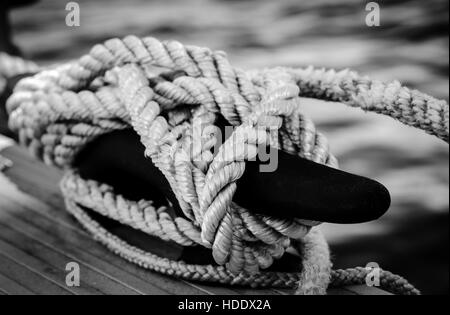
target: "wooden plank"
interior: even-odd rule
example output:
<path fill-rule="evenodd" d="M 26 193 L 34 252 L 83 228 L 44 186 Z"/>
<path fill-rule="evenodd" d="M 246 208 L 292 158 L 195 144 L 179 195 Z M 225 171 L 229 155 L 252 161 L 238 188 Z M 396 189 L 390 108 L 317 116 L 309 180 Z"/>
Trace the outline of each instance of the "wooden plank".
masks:
<path fill-rule="evenodd" d="M 14 207 L 6 206 L 6 199 L 1 198 L 0 202 L 0 206 L 6 208 L 0 215 L 0 220 L 9 222 L 9 225 L 14 229 L 19 229 L 23 233 L 53 249 L 69 257 L 74 261 L 78 261 L 84 265 L 94 269 L 100 271 L 112 279 L 131 287 L 138 288 L 140 292 L 150 294 L 166 294 L 170 293 L 185 294 L 206 294 L 185 283 L 179 283 L 167 277 L 151 273 L 123 260 L 123 259 L 115 255 L 89 237 L 59 225 L 54 222 L 48 223 L 49 220 L 32 212 L 21 213 L 14 210 Z M 142 270 L 141 277 L 137 277 L 135 271 Z M 144 274 L 146 278 L 141 279 Z M 92 255 L 93 251 L 97 255 Z M 41 230 L 40 227 L 46 227 Z"/>
<path fill-rule="evenodd" d="M 0 192 L 0 196 L 6 200 L 20 204 L 28 213 L 33 212 L 55 222 L 55 223 L 64 227 L 80 235 L 77 236 L 89 241 L 93 240 L 72 218 L 65 210 L 61 210 L 53 211 L 52 215 L 49 215 L 50 207 L 23 193 L 19 192 L 15 193 L 11 191 L 7 194 Z M 191 282 L 184 281 L 184 285 L 198 290 L 207 294 L 229 295 L 242 294 L 241 290 L 236 290 L 225 287 L 221 287 L 189 283 Z M 93 253 L 98 257 L 104 258 L 105 254 L 103 246 L 100 253 Z M 122 261 L 122 259 L 114 255 L 108 260 L 117 260 Z M 260 292 L 255 290 L 253 294 L 266 294 L 264 291 Z M 185 292 L 182 294 L 198 294 L 199 292 Z M 148 282 L 148 275 L 143 278 Z M 120 268 L 130 267 L 121 265 L 120 265 Z M 167 282 L 166 278 L 160 284 Z M 61 215 L 56 215 L 57 212 Z M 109 250 L 107 255 L 110 255 Z"/>
<path fill-rule="evenodd" d="M 42 212 L 40 213 L 48 218 L 60 217 L 57 223 L 66 227 L 71 227 L 77 234 L 87 234 L 70 216 L 67 212 L 62 209 L 63 208 L 55 210 L 41 203 L 37 208 Z M 177 285 L 175 291 L 180 294 L 199 294 L 203 291 L 193 290 L 193 286 L 186 284 Z M 39 187 L 33 191 L 38 192 L 43 186 L 46 191 L 46 188 L 52 188 L 52 189 L 60 200 L 56 201 L 57 204 L 63 204 L 61 196 L 56 184 L 42 185 L 42 182 L 41 185 L 29 185 L 33 187 Z M 147 282 L 146 289 L 147 291 L 154 294 L 159 293 L 161 294 L 169 292 L 164 290 L 156 289 L 156 287 L 149 288 L 149 284 L 156 281 L 151 281 L 149 282 L 143 279 L 136 278 L 133 282 L 138 282 L 142 285 Z M 8 156 L 17 160 L 21 160 L 20 154 L 20 150 L 15 150 L 13 151 L 8 151 Z M 15 198 L 20 204 L 26 203 L 34 199 L 21 194 L 20 198 Z M 171 287 L 170 282 L 166 279 L 160 279 L 159 283 L 163 287 Z M 102 247 L 98 253 L 98 257 L 105 258 L 105 252 L 110 255 L 109 251 Z M 110 260 L 124 262 L 118 256 L 112 255 Z M 33 210 L 39 202 L 34 201 L 28 208 L 28 210 Z M 54 175 L 53 183 L 57 183 L 59 179 L 59 175 Z M 127 270 L 131 266 L 124 266 L 120 264 L 119 268 Z M 48 168 L 49 173 L 58 173 L 53 168 Z M 19 173 L 15 173 L 16 180 L 21 178 Z M 46 167 L 37 163 L 37 166 L 44 168 Z M 29 159 L 26 155 L 22 160 Z M 22 180 L 29 178 L 22 176 Z M 85 238 L 92 242 L 92 238 Z M 51 212 L 49 215 L 44 211 Z M 32 165 L 36 163 L 28 163 Z M 4 198 L 8 199 L 8 195 Z M 87 248 L 92 248 L 92 245 Z M 98 244 L 94 244 L 98 247 Z"/>
<path fill-rule="evenodd" d="M 109 294 L 145 294 L 142 290 L 138 289 L 123 282 L 114 276 L 116 274 L 123 275 L 122 271 L 116 268 L 112 268 L 105 260 L 96 258 L 88 253 L 88 249 L 94 245 L 98 245 L 93 241 L 80 243 L 78 239 L 68 236 L 64 229 L 57 228 L 55 233 L 47 232 L 55 230 L 55 226 L 51 225 L 45 218 L 31 217 L 35 225 L 23 219 L 17 212 L 17 208 L 8 203 L 4 200 L 0 200 L 0 207 L 2 210 L 0 213 L 0 219 L 4 225 L 8 225 L 12 229 L 41 244 L 51 250 L 59 254 L 67 257 L 67 262 L 72 261 L 78 262 L 85 272 L 92 270 L 88 274 L 94 277 L 91 281 L 98 281 L 98 285 L 102 287 L 102 292 Z M 166 293 L 156 287 L 142 281 L 139 283 L 145 286 L 145 289 L 157 293 Z"/>
<path fill-rule="evenodd" d="M 70 260 L 66 257 L 52 251 L 35 241 L 20 234 L 6 226 L 0 223 L 0 252 L 5 254 L 21 262 L 25 265 L 53 280 L 62 286 L 65 286 L 65 279 L 66 275 L 65 266 Z M 74 287 L 69 289 L 75 294 L 92 295 L 98 295 L 102 293 L 101 288 L 96 288 L 98 281 L 92 282 L 96 279 L 90 275 L 90 270 L 83 270 L 83 276 L 81 279 L 80 287 Z M 89 283 L 84 281 L 89 279 Z"/>
<path fill-rule="evenodd" d="M 386 291 L 380 289 L 376 287 L 371 287 L 363 285 L 350 285 L 352 286 L 347 286 L 345 289 L 358 295 L 392 295 L 392 294 Z"/>
<path fill-rule="evenodd" d="M 271 295 L 281 295 L 279 291 L 268 288 L 266 289 L 263 288 L 259 289 L 247 288 L 237 287 L 236 290 L 240 295 L 260 295 L 264 296 Z"/>
<path fill-rule="evenodd" d="M 39 285 L 41 291 L 47 294 L 52 295 L 69 295 L 72 293 L 70 291 L 37 274 L 16 261 L 12 260 L 0 253 L 0 273 L 4 275 L 8 275 L 8 277 L 13 279 L 25 288 L 30 289 Z"/>
<path fill-rule="evenodd" d="M 328 289 L 327 294 L 330 295 L 359 295 L 354 292 L 348 290 L 344 287 L 345 288 L 332 288 Z"/>
<path fill-rule="evenodd" d="M 293 295 L 295 294 L 295 290 L 293 289 L 272 289 L 275 293 L 277 295 Z"/>
<path fill-rule="evenodd" d="M 39 200 L 19 190 L 16 187 L 10 186 L 8 187 L 4 187 L 0 192 L 1 197 L 15 204 L 26 212 L 36 214 L 44 217 L 66 228 L 77 232 L 86 236 L 90 236 L 88 232 L 81 228 L 79 223 L 66 211 L 61 195 L 57 197 L 60 199 L 61 206 L 57 208 L 48 204 L 44 201 Z M 0 176 L 0 184 L 3 182 Z"/>
<path fill-rule="evenodd" d="M 19 188 L 21 190 L 41 200 L 46 200 L 44 201 L 57 209 L 64 209 L 64 205 L 59 188 L 59 182 L 62 176 L 62 172 L 60 170 L 46 166 L 42 163 L 33 159 L 24 149 L 16 147 L 10 147 L 1 152 L 3 156 L 13 161 L 13 167 L 5 171 L 5 173 Z"/>
<path fill-rule="evenodd" d="M 116 266 L 115 273 L 119 270 L 127 283 L 130 281 L 135 285 L 144 286 L 144 292 L 155 294 L 162 290 L 161 294 L 167 293 L 188 294 L 237 294 L 238 292 L 225 288 L 219 287 L 212 287 L 200 284 L 193 284 L 186 281 L 180 281 L 161 275 L 150 272 L 127 262 L 121 258 L 108 251 L 105 247 L 93 241 L 91 237 L 80 232 L 81 227 L 74 229 L 70 229 L 56 221 L 52 221 L 54 224 L 52 228 L 46 232 L 56 238 L 60 237 L 64 232 L 64 238 L 73 245 L 72 247 L 83 251 L 83 255 L 89 259 L 95 258 L 94 263 L 102 262 L 102 267 L 107 260 L 112 266 Z M 45 219 L 50 220 L 45 216 L 41 217 L 39 213 L 28 211 L 24 214 L 16 211 L 10 214 L 30 224 L 45 225 Z M 4 202 L 10 201 L 10 197 L 4 196 L 0 191 L 0 195 Z M 129 274 L 123 270 L 130 270 Z M 88 253 L 93 255 L 88 257 Z"/>
<path fill-rule="evenodd" d="M 5 199 L 18 204 L 29 213 L 34 212 L 39 215 L 41 215 L 61 226 L 71 230 L 76 233 L 84 235 L 83 240 L 92 241 L 91 235 L 87 234 L 65 209 L 55 209 L 36 199 L 26 194 L 11 188 L 9 191 L 5 192 L 0 191 L 0 196 Z M 175 286 L 169 286 L 170 289 L 176 288 L 177 293 L 180 287 L 187 286 L 188 289 L 179 294 L 198 294 L 202 292 L 205 294 L 211 294 L 230 295 L 241 294 L 240 290 L 235 290 L 225 287 L 220 287 L 188 282 L 189 281 L 179 280 L 182 281 Z M 105 254 L 104 248 L 102 247 L 100 253 L 94 253 L 95 256 L 104 258 Z M 112 255 L 109 261 L 123 261 L 118 256 Z M 167 279 L 162 279 L 159 283 L 165 287 L 167 286 Z M 128 268 L 131 266 L 123 266 L 121 263 L 120 268 Z M 149 280 L 148 276 L 144 276 L 144 279 Z"/>
<path fill-rule="evenodd" d="M 2 274 L 0 274 L 0 289 L 4 294 L 9 295 L 34 295 L 34 293 L 30 290 L 26 288 L 19 284 L 15 281 Z"/>
<path fill-rule="evenodd" d="M 69 287 L 54 275 L 54 270 L 52 270 L 47 266 L 48 270 L 42 269 L 42 265 L 30 264 L 26 261 L 21 260 L 23 257 L 15 257 L 18 251 L 15 249 L 12 256 L 8 248 L 0 248 L 0 255 L 17 264 L 29 270 L 41 278 L 46 280 L 55 285 L 65 290 L 72 295 L 76 295 L 77 294 L 73 289 Z M 36 287 L 37 289 L 40 284 L 38 283 L 34 283 L 34 287 L 30 287 L 33 291 Z"/>

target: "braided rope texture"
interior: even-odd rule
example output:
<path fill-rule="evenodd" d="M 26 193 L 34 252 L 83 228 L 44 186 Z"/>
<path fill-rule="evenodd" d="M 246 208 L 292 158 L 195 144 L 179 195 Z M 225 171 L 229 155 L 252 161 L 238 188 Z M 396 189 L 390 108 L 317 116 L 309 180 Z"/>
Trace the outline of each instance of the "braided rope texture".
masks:
<path fill-rule="evenodd" d="M 314 226 L 319 223 L 302 220 L 287 220 L 253 214 L 233 202 L 236 182 L 245 171 L 245 161 L 255 158 L 259 146 L 270 146 L 333 167 L 338 167 L 337 159 L 330 153 L 327 140 L 315 127 L 312 121 L 301 113 L 300 97 L 310 97 L 337 102 L 390 116 L 407 125 L 419 128 L 448 142 L 449 120 L 447 103 L 401 86 L 398 82 L 386 84 L 368 79 L 348 70 L 338 72 L 312 68 L 302 69 L 279 68 L 248 72 L 232 67 L 224 52 L 193 46 L 185 46 L 178 42 L 128 36 L 122 40 L 114 39 L 93 47 L 90 53 L 73 62 L 43 71 L 18 83 L 7 104 L 10 115 L 10 127 L 19 133 L 20 141 L 48 164 L 70 169 L 61 184 L 68 208 L 102 243 L 126 258 L 150 269 L 191 279 L 213 280 L 223 283 L 269 285 L 280 285 L 276 278 L 283 279 L 286 284 L 297 283 L 299 293 L 324 294 L 331 278 L 331 265 L 327 246 Z M 183 211 L 183 217 L 174 217 L 169 208 L 154 209 L 150 201 L 131 202 L 115 194 L 112 188 L 81 178 L 71 166 L 76 155 L 86 144 L 102 134 L 131 127 L 136 131 L 146 149 L 145 153 L 166 177 Z M 82 205 L 134 228 L 184 246 L 204 246 L 210 248 L 218 266 L 200 267 L 162 260 L 133 248 L 109 234 L 82 212 Z M 303 258 L 302 272 L 295 276 L 264 271 L 290 247 L 297 248 Z M 220 146 L 219 129 L 215 124 L 220 115 L 235 128 L 232 135 Z M 334 273 L 336 281 L 345 273 Z M 393 278 L 385 273 L 387 283 Z"/>
<path fill-rule="evenodd" d="M 415 288 L 405 279 L 388 271 L 383 270 L 379 270 L 380 286 L 385 290 L 394 294 L 405 295 L 420 295 L 420 291 Z M 370 276 L 370 271 L 372 270 L 360 267 L 341 270 L 333 270 L 331 273 L 332 280 L 330 285 L 334 287 L 339 287 L 349 285 L 353 285 L 358 284 L 365 285 L 367 277 Z"/>

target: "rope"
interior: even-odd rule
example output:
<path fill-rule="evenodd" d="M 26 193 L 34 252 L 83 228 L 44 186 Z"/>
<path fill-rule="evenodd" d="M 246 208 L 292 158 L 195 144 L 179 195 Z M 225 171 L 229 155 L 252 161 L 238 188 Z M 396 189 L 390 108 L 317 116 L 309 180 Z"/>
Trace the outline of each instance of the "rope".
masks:
<path fill-rule="evenodd" d="M 333 70 L 317 70 L 311 67 L 306 69 L 295 69 L 287 70 L 292 74 L 301 90 L 303 95 L 328 101 L 340 102 L 353 107 L 358 107 L 366 111 L 386 115 L 395 119 L 406 125 L 420 129 L 445 141 L 449 142 L 449 107 L 446 101 L 436 99 L 419 91 L 404 87 L 397 81 L 387 83 L 371 80 L 367 77 L 363 77 L 354 72 L 347 70 L 337 72 Z"/>
<path fill-rule="evenodd" d="M 14 57 L 4 53 L 0 52 L 0 97 L 3 93 L 7 86 L 7 79 L 8 79 L 17 75 L 38 71 L 39 68 L 34 63 L 30 62 L 18 57 Z M 12 162 L 0 155 L 0 172 L 4 171 L 12 166 Z M 0 111 L 0 123 L 3 123 L 3 115 Z"/>
<path fill-rule="evenodd" d="M 29 73 L 35 72 L 39 70 L 39 67 L 34 63 L 30 61 L 25 60 L 19 57 L 14 57 L 0 51 L 0 94 L 4 90 L 6 83 L 6 79 L 7 79 L 20 74 Z"/>
<path fill-rule="evenodd" d="M 10 115 L 10 127 L 18 132 L 21 142 L 46 163 L 70 169 L 61 184 L 68 209 L 98 240 L 123 257 L 147 268 L 189 279 L 244 285 L 298 287 L 298 294 L 323 294 L 330 283 L 361 282 L 363 271 L 332 271 L 328 248 L 314 222 L 303 220 L 288 220 L 254 214 L 233 202 L 236 182 L 245 171 L 245 161 L 257 157 L 257 146 L 270 146 L 333 167 L 338 167 L 337 159 L 330 153 L 327 140 L 315 127 L 312 121 L 302 114 L 300 97 L 305 96 L 340 102 L 390 116 L 407 125 L 419 128 L 448 142 L 448 104 L 402 86 L 396 82 L 388 84 L 370 80 L 347 70 L 339 72 L 311 68 L 303 69 L 280 68 L 249 72 L 232 67 L 224 53 L 171 41 L 161 42 L 153 38 L 140 38 L 129 36 L 122 40 L 113 39 L 95 47 L 86 55 L 74 62 L 43 71 L 18 83 L 7 104 Z M 75 156 L 85 145 L 100 135 L 131 127 L 136 131 L 146 149 L 145 153 L 166 177 L 183 211 L 183 217 L 175 217 L 168 207 L 155 209 L 150 201 L 133 202 L 115 194 L 111 187 L 81 178 L 71 166 Z M 83 206 L 143 232 L 186 246 L 204 246 L 211 249 L 217 266 L 195 266 L 163 259 L 134 248 L 107 232 L 84 213 Z M 296 248 L 303 258 L 302 272 L 294 274 L 264 271 L 289 248 Z M 419 293 L 391 274 L 383 272 L 381 282 L 387 284 L 386 288 L 397 293 Z M 232 135 L 220 146 L 220 129 L 214 124 L 220 115 L 235 127 Z"/>
<path fill-rule="evenodd" d="M 394 294 L 407 295 L 419 295 L 420 293 L 417 289 L 412 286 L 408 281 L 401 277 L 390 272 L 382 270 L 379 270 L 380 284 L 383 289 Z M 370 276 L 370 271 L 372 270 L 360 267 L 342 270 L 333 270 L 331 273 L 332 280 L 331 281 L 331 286 L 338 287 L 350 285 L 357 285 L 355 284 L 365 285 L 367 277 Z"/>

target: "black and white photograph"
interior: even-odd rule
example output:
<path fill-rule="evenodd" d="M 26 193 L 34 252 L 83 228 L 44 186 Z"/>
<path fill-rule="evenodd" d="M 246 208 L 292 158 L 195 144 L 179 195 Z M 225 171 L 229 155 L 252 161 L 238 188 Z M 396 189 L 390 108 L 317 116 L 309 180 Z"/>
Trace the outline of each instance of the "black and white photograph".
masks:
<path fill-rule="evenodd" d="M 247 311 L 276 312 L 301 302 L 299 295 L 448 295 L 449 289 L 449 0 L 80 0 L 0 0 L 0 295 L 147 295 L 154 306 L 179 313 L 205 313 Z"/>

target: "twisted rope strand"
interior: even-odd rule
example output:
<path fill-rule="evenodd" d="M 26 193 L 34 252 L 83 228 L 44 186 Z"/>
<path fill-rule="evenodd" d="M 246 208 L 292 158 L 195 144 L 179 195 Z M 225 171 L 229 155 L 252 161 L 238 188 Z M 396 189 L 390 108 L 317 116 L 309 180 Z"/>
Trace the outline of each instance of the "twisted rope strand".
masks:
<path fill-rule="evenodd" d="M 292 74 L 300 88 L 302 95 L 329 101 L 341 102 L 353 107 L 359 107 L 364 110 L 386 115 L 398 120 L 406 125 L 421 129 L 447 142 L 449 141 L 449 107 L 447 102 L 439 100 L 415 90 L 404 87 L 397 81 L 392 82 L 387 84 L 379 81 L 371 80 L 367 77 L 363 77 L 352 71 L 346 70 L 338 72 L 333 70 L 315 69 L 311 67 L 306 69 L 291 69 L 287 70 Z"/>

